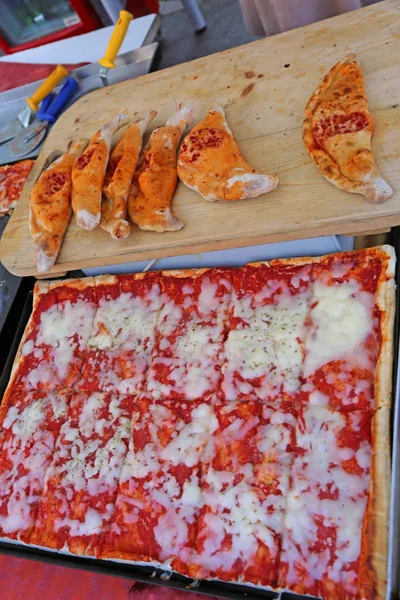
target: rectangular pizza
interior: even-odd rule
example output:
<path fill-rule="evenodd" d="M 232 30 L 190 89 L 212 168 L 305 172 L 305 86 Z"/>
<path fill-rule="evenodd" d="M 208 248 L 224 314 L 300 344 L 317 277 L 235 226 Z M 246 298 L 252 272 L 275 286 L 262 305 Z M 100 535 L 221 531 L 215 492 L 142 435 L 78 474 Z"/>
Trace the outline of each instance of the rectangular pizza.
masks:
<path fill-rule="evenodd" d="M 237 269 L 222 268 L 148 273 L 37 283 L 34 306 L 16 357 L 10 382 L 0 408 L 0 539 L 66 553 L 163 568 L 197 580 L 213 580 L 336 600 L 372 600 L 385 598 L 387 585 L 390 479 L 390 420 L 395 298 L 395 254 L 390 245 L 323 257 L 278 260 L 249 264 Z"/>

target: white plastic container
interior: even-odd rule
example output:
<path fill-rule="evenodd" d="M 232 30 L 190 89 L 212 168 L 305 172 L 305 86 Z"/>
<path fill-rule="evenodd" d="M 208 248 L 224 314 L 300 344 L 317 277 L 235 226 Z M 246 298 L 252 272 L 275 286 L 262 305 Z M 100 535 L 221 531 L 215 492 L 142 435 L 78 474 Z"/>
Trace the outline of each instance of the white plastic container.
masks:
<path fill-rule="evenodd" d="M 306 256 L 317 256 L 336 252 L 353 250 L 354 237 L 339 235 L 313 238 L 238 248 L 163 258 L 156 260 L 151 266 L 150 270 L 196 268 L 223 266 L 237 267 L 249 262 L 264 260 L 271 260 L 275 258 L 282 258 Z M 107 266 L 83 269 L 86 275 L 114 274 L 140 272 L 147 268 L 151 261 L 147 260 Z"/>

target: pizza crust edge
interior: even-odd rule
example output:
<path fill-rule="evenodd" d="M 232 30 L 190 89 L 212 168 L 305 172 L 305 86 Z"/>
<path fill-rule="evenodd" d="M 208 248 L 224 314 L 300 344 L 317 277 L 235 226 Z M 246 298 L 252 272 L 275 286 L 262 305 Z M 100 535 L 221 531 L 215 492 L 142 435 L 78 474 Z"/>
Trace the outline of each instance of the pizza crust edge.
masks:
<path fill-rule="evenodd" d="M 392 391 L 394 321 L 396 307 L 395 276 L 396 261 L 394 249 L 390 246 L 387 245 L 373 249 L 382 262 L 383 268 L 378 285 L 376 303 L 381 312 L 381 322 L 380 326 L 382 339 L 380 352 L 375 372 L 375 410 L 372 420 L 372 449 L 370 491 L 370 500 L 367 512 L 366 528 L 365 537 L 368 549 L 366 560 L 370 573 L 370 582 L 376 597 L 384 599 L 386 595 L 389 546 L 389 529 L 391 485 L 391 459 L 390 418 Z"/>

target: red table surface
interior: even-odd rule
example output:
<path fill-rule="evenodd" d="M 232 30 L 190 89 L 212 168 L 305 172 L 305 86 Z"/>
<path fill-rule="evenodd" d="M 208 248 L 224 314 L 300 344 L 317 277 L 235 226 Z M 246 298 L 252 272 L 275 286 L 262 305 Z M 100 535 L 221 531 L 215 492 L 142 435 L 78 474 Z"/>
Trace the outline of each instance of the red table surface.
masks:
<path fill-rule="evenodd" d="M 0 62 L 0 92 L 1 92 L 46 78 L 55 68 L 56 64 L 31 64 L 8 62 Z M 69 71 L 89 63 L 81 63 L 76 65 L 64 65 L 67 70 Z"/>
<path fill-rule="evenodd" d="M 46 564 L 38 562 L 0 555 L 0 571 L 2 580 L 0 596 L 2 600 L 164 600 L 212 600 L 211 596 L 205 596 L 194 593 L 178 591 L 153 585 L 146 585 L 129 580 Z"/>

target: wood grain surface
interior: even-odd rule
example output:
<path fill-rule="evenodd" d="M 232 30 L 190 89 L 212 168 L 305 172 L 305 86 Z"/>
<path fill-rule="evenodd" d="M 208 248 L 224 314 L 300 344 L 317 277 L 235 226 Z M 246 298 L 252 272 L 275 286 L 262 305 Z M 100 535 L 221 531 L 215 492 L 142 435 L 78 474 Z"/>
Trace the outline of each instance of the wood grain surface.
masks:
<path fill-rule="evenodd" d="M 91 135 L 117 112 L 125 111 L 134 119 L 150 109 L 159 111 L 152 128 L 163 123 L 175 110 L 178 103 L 192 103 L 196 110 L 196 121 L 201 119 L 214 103 L 221 104 L 245 158 L 259 172 L 278 174 L 280 183 L 276 190 L 257 199 L 226 203 L 209 203 L 179 183 L 173 202 L 173 211 L 186 225 L 181 231 L 161 234 L 140 231 L 135 225 L 128 240 L 115 241 L 100 228 L 90 232 L 78 228 L 72 220 L 53 273 L 88 267 L 332 234 L 382 231 L 400 223 L 400 3 L 396 0 L 386 1 L 331 19 L 96 91 L 81 99 L 63 114 L 51 131 L 1 241 L 1 260 L 8 270 L 17 275 L 36 274 L 33 246 L 28 227 L 28 209 L 30 192 L 47 156 L 54 150 L 64 150 L 71 139 Z M 335 62 L 351 52 L 356 52 L 364 71 L 367 93 L 376 128 L 373 140 L 373 151 L 382 174 L 396 192 L 384 205 L 372 205 L 363 197 L 338 190 L 321 176 L 303 147 L 301 126 L 305 104 L 320 80 Z"/>

